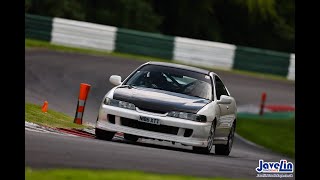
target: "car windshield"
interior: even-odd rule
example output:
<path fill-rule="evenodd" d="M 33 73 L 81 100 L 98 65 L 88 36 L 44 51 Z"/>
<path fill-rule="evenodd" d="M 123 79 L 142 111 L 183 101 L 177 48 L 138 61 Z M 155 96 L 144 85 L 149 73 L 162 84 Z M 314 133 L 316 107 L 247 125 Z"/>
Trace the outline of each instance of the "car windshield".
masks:
<path fill-rule="evenodd" d="M 198 97 L 206 99 L 210 99 L 212 94 L 211 80 L 210 76 L 205 74 L 183 69 L 164 66 L 158 65 L 150 65 L 150 64 L 142 67 L 135 72 L 124 84 L 137 87 L 141 87 L 157 89 L 183 94 L 195 97 Z"/>

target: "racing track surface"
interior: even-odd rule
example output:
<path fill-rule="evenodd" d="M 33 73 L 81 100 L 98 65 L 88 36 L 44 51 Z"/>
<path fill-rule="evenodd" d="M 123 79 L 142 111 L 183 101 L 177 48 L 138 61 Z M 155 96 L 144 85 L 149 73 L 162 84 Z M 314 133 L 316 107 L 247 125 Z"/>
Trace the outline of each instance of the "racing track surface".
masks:
<path fill-rule="evenodd" d="M 106 169 L 122 169 L 141 170 L 154 172 L 182 174 L 204 176 L 215 176 L 234 177 L 255 178 L 256 174 L 255 169 L 260 158 L 266 161 L 279 161 L 283 156 L 275 154 L 267 150 L 250 145 L 237 138 L 229 158 L 212 154 L 208 155 L 195 154 L 191 152 L 190 147 L 178 145 L 174 146 L 165 142 L 146 140 L 142 143 L 110 142 L 98 140 L 25 131 L 25 165 L 38 168 L 57 167 L 72 167 Z M 25 54 L 25 101 L 41 105 L 46 99 L 49 103 L 49 108 L 74 116 L 79 90 L 79 85 L 83 82 L 91 85 L 84 115 L 84 121 L 94 123 L 97 116 L 99 105 L 104 95 L 112 86 L 107 79 L 113 74 L 121 75 L 123 78 L 144 62 L 131 60 L 123 58 L 110 56 L 105 57 L 70 53 L 65 53 L 46 50 L 26 49 Z M 267 92 L 267 104 L 295 104 L 295 90 L 294 83 L 283 82 L 272 80 L 264 80 L 243 75 L 237 75 L 221 71 L 216 71 L 220 76 L 228 88 L 231 94 L 237 101 L 237 105 L 259 104 L 261 92 Z"/>

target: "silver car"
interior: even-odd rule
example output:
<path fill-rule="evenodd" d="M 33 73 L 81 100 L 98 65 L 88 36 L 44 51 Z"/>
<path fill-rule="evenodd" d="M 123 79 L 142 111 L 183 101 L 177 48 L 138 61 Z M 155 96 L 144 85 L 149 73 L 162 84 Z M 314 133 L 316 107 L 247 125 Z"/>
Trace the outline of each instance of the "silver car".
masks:
<path fill-rule="evenodd" d="M 236 125 L 236 102 L 217 74 L 206 70 L 189 66 L 169 63 L 155 62 L 149 62 L 140 66 L 123 81 L 120 76 L 112 75 L 109 79 L 111 83 L 115 85 L 104 97 L 101 104 L 96 124 L 95 134 L 98 139 L 111 140 L 116 132 L 120 132 L 124 133 L 124 138 L 131 141 L 136 141 L 140 138 L 148 138 L 169 141 L 186 145 L 192 146 L 194 151 L 198 153 L 209 153 L 215 144 L 215 154 L 224 155 L 229 155 L 232 147 Z"/>

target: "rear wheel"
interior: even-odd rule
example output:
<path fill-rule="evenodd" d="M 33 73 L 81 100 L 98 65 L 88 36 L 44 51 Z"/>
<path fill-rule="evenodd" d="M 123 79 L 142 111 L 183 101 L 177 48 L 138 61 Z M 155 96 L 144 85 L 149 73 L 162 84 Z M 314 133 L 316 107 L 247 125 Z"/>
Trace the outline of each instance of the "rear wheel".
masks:
<path fill-rule="evenodd" d="M 134 135 L 128 134 L 124 134 L 124 139 L 135 142 L 139 139 L 139 137 Z"/>
<path fill-rule="evenodd" d="M 197 153 L 204 154 L 209 154 L 211 150 L 213 145 L 213 141 L 215 130 L 215 121 L 214 121 L 211 126 L 210 131 L 210 132 L 207 142 L 208 140 L 208 144 L 207 147 L 199 147 L 193 146 L 193 151 Z"/>
<path fill-rule="evenodd" d="M 235 120 L 230 131 L 228 138 L 228 143 L 226 145 L 220 144 L 215 145 L 215 154 L 219 155 L 223 155 L 228 156 L 230 153 L 232 148 L 234 137 L 234 135 L 236 123 Z"/>
<path fill-rule="evenodd" d="M 114 136 L 115 132 L 106 131 L 101 129 L 96 128 L 95 130 L 95 134 L 97 139 L 107 140 L 108 141 L 112 140 L 112 139 Z"/>

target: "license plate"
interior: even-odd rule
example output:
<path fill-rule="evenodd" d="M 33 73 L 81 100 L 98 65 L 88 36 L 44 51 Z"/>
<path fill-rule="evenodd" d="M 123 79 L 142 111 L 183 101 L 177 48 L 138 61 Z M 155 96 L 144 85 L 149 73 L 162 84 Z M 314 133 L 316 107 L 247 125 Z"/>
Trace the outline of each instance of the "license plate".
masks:
<path fill-rule="evenodd" d="M 137 121 L 153 124 L 160 125 L 160 120 L 155 118 L 146 117 L 142 116 L 139 117 L 141 118 Z"/>

